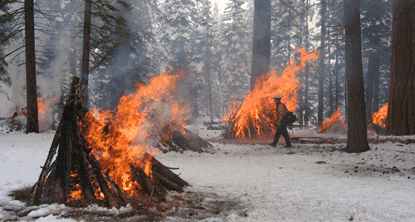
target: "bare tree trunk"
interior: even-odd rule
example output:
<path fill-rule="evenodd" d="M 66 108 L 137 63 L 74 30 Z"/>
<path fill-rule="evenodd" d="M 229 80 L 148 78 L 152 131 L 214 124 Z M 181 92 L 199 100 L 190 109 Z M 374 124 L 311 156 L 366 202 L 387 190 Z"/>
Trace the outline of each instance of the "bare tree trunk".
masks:
<path fill-rule="evenodd" d="M 270 43 L 271 21 L 271 0 L 255 0 L 254 7 L 254 20 L 253 33 L 254 31 L 253 40 L 252 67 L 251 70 L 251 90 L 254 88 L 255 82 L 257 78 L 269 72 L 270 60 Z"/>
<path fill-rule="evenodd" d="M 373 52 L 369 59 L 367 74 L 366 95 L 366 118 L 368 121 L 371 117 L 372 112 L 373 114 L 373 93 L 374 87 L 373 83 L 374 77 L 374 57 Z"/>
<path fill-rule="evenodd" d="M 324 62 L 325 58 L 325 43 L 326 29 L 325 24 L 326 4 L 326 0 L 321 0 L 322 9 L 321 10 L 321 36 L 320 55 L 319 76 L 319 80 L 318 101 L 318 122 L 319 126 L 323 121 L 323 117 L 324 101 L 324 86 L 325 66 Z"/>
<path fill-rule="evenodd" d="M 415 134 L 415 56 L 415 46 L 413 30 L 415 30 L 415 9 L 414 11 L 415 0 L 394 0 L 393 10 L 392 47 L 391 72 L 391 79 L 387 120 L 387 134 L 396 135 L 411 135 Z"/>
<path fill-rule="evenodd" d="M 339 67 L 338 63 L 339 59 L 339 51 L 340 49 L 338 41 L 339 39 L 339 33 L 336 33 L 336 50 L 335 67 L 335 106 L 336 108 L 339 107 L 339 96 L 340 92 L 339 81 L 339 70 L 338 72 Z"/>
<path fill-rule="evenodd" d="M 305 68 L 305 84 L 304 101 L 305 111 L 304 118 L 305 126 L 308 127 L 309 117 L 310 113 L 309 96 L 309 65 L 307 64 Z M 305 42 L 306 50 L 309 50 L 309 33 L 308 31 L 309 27 L 308 18 L 309 2 L 310 1 L 306 0 L 306 18 L 305 16 L 306 22 L 306 31 Z"/>
<path fill-rule="evenodd" d="M 38 133 L 39 131 L 38 112 L 37 95 L 36 72 L 35 49 L 35 42 L 34 19 L 34 5 L 33 0 L 25 0 L 24 8 L 25 10 L 25 42 L 26 64 L 26 75 L 27 109 L 27 133 L 33 132 Z"/>
<path fill-rule="evenodd" d="M 332 76 L 333 76 L 331 68 L 331 55 L 330 44 L 329 42 L 328 49 L 328 71 L 329 77 L 328 75 L 329 83 L 329 88 L 328 92 L 329 100 L 329 116 L 331 116 L 335 111 L 333 100 L 333 83 Z M 328 38 L 331 39 L 331 37 Z M 330 34 L 329 35 L 330 37 Z"/>
<path fill-rule="evenodd" d="M 373 112 L 375 112 L 379 110 L 380 103 L 379 101 L 380 83 L 380 46 L 376 47 L 378 48 L 377 52 L 374 55 L 374 61 L 373 80 L 373 87 L 374 85 L 373 92 L 373 101 L 372 108 Z"/>
<path fill-rule="evenodd" d="M 208 90 L 209 105 L 209 109 L 210 119 L 211 123 L 213 123 L 213 119 L 212 102 L 212 97 L 211 84 L 210 65 L 210 59 L 211 55 L 210 48 L 210 41 L 209 37 L 210 33 L 210 28 L 208 23 L 207 32 L 207 44 L 206 49 L 207 47 L 207 59 L 206 70 L 207 74 Z"/>
<path fill-rule="evenodd" d="M 345 149 L 346 152 L 360 153 L 370 149 L 367 138 L 366 112 L 364 94 L 364 86 L 363 71 L 361 49 L 361 37 L 359 0 L 345 0 L 345 31 L 346 63 L 347 90 L 348 96 L 348 128 L 347 145 Z"/>
<path fill-rule="evenodd" d="M 81 83 L 80 83 L 83 88 L 83 103 L 84 107 L 89 108 L 89 92 L 88 88 L 89 70 L 90 43 L 91 23 L 91 12 L 92 8 L 91 3 L 92 0 L 85 0 L 84 22 L 83 39 L 82 63 L 81 66 Z"/>

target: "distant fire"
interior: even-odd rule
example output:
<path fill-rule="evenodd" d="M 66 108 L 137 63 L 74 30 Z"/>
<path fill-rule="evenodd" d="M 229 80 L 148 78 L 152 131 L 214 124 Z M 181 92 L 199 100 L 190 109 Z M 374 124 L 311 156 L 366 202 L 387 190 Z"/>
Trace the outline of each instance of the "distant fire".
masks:
<path fill-rule="evenodd" d="M 329 119 L 330 120 L 325 121 L 324 120 L 320 127 L 318 131 L 318 132 L 322 132 L 323 130 L 327 129 L 333 125 L 333 124 L 338 123 L 344 126 L 346 125 L 343 119 L 343 118 L 340 113 L 340 107 L 338 107 L 336 111 L 336 112 L 333 113 Z"/>
<path fill-rule="evenodd" d="M 231 123 L 227 131 L 229 137 L 240 138 L 250 138 L 262 135 L 271 132 L 274 128 L 274 124 L 276 116 L 275 104 L 272 98 L 276 94 L 280 94 L 282 98 L 282 102 L 286 105 L 289 111 L 295 111 L 298 97 L 297 92 L 301 85 L 296 76 L 300 73 L 301 69 L 305 67 L 308 62 L 318 58 L 318 52 L 309 52 L 300 48 L 295 49 L 300 52 L 299 58 L 294 60 L 289 60 L 287 65 L 280 75 L 274 70 L 270 75 L 269 73 L 257 79 L 254 89 L 247 95 L 241 105 L 236 109 L 230 109 L 230 112 L 225 119 Z"/>
<path fill-rule="evenodd" d="M 41 114 L 45 114 L 46 112 L 45 110 L 46 104 L 43 100 L 42 98 L 38 97 L 37 99 L 38 109 L 38 113 Z"/>
<path fill-rule="evenodd" d="M 375 112 L 372 116 L 372 123 L 376 124 L 384 128 L 386 127 L 386 123 L 385 122 L 388 110 L 388 104 L 387 102 L 384 106 L 379 109 L 379 111 Z"/>
<path fill-rule="evenodd" d="M 50 125 L 52 121 L 52 109 L 55 105 L 57 101 L 57 97 L 52 99 L 39 97 L 37 99 L 38 111 L 39 127 L 41 131 L 43 130 L 50 129 Z M 15 112 L 10 116 L 8 120 L 10 121 L 14 118 L 18 116 L 26 116 L 27 114 L 27 106 L 25 106 L 21 108 L 20 107 L 19 111 Z"/>
<path fill-rule="evenodd" d="M 115 183 L 128 194 L 133 196 L 137 195 L 136 190 L 141 188 L 138 182 L 133 179 L 132 168 L 131 164 L 138 166 L 144 171 L 147 176 L 151 177 L 151 155 L 156 155 L 157 151 L 153 150 L 150 146 L 155 144 L 154 138 L 170 138 L 173 131 L 180 130 L 184 133 L 183 128 L 185 121 L 189 116 L 191 111 L 186 102 L 180 99 L 178 95 L 177 83 L 184 75 L 183 71 L 175 75 L 164 72 L 159 76 L 152 78 L 149 85 L 137 84 L 137 91 L 132 94 L 123 96 L 115 110 L 104 111 L 97 109 L 93 111 L 94 118 L 87 114 L 86 118 L 88 121 L 88 130 L 84 136 L 88 143 L 91 144 L 92 152 L 100 162 L 102 167 L 103 172 L 107 172 L 110 177 L 114 179 Z M 98 123 L 93 121 L 98 119 Z"/>

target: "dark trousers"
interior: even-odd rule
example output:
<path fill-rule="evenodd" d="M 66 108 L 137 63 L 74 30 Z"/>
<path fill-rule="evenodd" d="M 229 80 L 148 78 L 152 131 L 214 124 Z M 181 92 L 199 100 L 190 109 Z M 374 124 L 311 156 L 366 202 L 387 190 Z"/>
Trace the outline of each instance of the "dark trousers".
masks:
<path fill-rule="evenodd" d="M 287 129 L 287 126 L 283 124 L 279 124 L 279 125 L 276 130 L 273 143 L 276 144 L 277 144 L 281 135 L 284 137 L 285 141 L 287 146 L 291 146 L 291 144 Z"/>

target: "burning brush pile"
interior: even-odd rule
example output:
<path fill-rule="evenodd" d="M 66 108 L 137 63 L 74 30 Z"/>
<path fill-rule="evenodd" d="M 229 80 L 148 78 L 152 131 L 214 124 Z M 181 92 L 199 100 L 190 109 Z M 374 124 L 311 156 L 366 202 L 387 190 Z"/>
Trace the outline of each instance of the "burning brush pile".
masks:
<path fill-rule="evenodd" d="M 27 111 L 27 107 L 25 106 L 14 112 L 8 117 L 4 119 L 0 119 L 0 133 L 8 133 L 16 131 L 26 131 L 26 122 L 27 118 L 26 115 Z M 50 107 L 54 107 L 57 101 L 57 98 L 49 99 L 45 99 L 38 97 L 37 99 L 38 109 L 39 125 L 40 131 L 45 131 L 51 128 L 53 121 L 53 112 Z"/>
<path fill-rule="evenodd" d="M 340 107 L 338 107 L 336 111 L 330 116 L 329 120 L 323 121 L 319 129 L 318 130 L 319 133 L 325 133 L 342 134 L 346 134 L 347 132 L 347 126 L 341 114 L 340 113 Z"/>
<path fill-rule="evenodd" d="M 148 199 L 156 202 L 164 200 L 167 192 L 171 190 L 181 192 L 189 184 L 154 158 L 157 152 L 153 147 L 158 146 L 182 146 L 197 147 L 201 152 L 212 145 L 190 134 L 183 128 L 185 118 L 189 111 L 183 106 L 184 102 L 176 97 L 174 87 L 181 76 L 164 73 L 158 77 L 152 78 L 150 85 L 140 85 L 136 93 L 127 96 L 123 96 L 116 110 L 110 111 L 96 110 L 89 112 L 82 104 L 81 90 L 79 88 L 79 78 L 74 78 L 70 95 L 67 99 L 61 119 L 50 149 L 48 156 L 38 180 L 33 189 L 33 204 L 50 203 L 63 203 L 74 206 L 84 206 L 90 204 L 96 204 L 109 207 L 118 207 L 144 199 Z"/>
<path fill-rule="evenodd" d="M 318 130 L 319 133 L 346 134 L 347 134 L 347 125 L 344 120 L 340 112 L 340 107 L 338 107 L 336 111 L 330 116 L 329 120 L 323 121 L 323 122 Z M 386 124 L 385 122 L 387 114 L 388 104 L 386 104 L 375 113 L 374 113 L 369 121 L 368 128 L 368 135 L 372 135 L 377 136 L 375 135 L 383 134 L 385 130 Z"/>
<path fill-rule="evenodd" d="M 386 118 L 388 110 L 388 103 L 387 103 L 376 112 L 372 115 L 370 123 L 368 126 L 368 129 L 369 135 L 376 135 L 383 134 L 385 133 L 386 125 Z"/>
<path fill-rule="evenodd" d="M 307 64 L 310 60 L 314 60 L 318 58 L 318 54 L 315 52 L 309 52 L 299 48 L 296 49 L 300 54 L 299 58 L 295 60 L 289 60 L 288 64 L 280 75 L 274 70 L 270 75 L 269 73 L 263 76 L 256 81 L 254 89 L 247 95 L 242 103 L 238 106 L 233 106 L 236 108 L 230 110 L 229 114 L 223 120 L 229 122 L 228 128 L 224 131 L 224 138 L 255 138 L 261 136 L 270 136 L 275 129 L 274 125 L 277 115 L 275 105 L 272 98 L 276 93 L 282 96 L 282 102 L 286 105 L 288 110 L 294 112 L 296 109 L 298 96 L 297 92 L 301 85 L 297 77 L 300 72 Z"/>

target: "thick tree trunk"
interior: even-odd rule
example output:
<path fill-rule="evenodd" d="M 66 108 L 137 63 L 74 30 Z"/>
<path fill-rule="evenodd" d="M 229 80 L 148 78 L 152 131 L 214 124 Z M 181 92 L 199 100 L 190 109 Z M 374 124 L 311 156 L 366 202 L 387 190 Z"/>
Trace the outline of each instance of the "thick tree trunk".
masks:
<path fill-rule="evenodd" d="M 83 49 L 82 54 L 81 75 L 81 83 L 80 83 L 83 88 L 83 104 L 88 110 L 89 104 L 88 80 L 89 78 L 89 67 L 90 45 L 91 23 L 91 8 L 92 0 L 85 0 L 84 22 L 83 37 Z"/>
<path fill-rule="evenodd" d="M 348 94 L 348 131 L 346 152 L 356 152 L 358 153 L 366 151 L 370 149 L 367 138 L 366 112 L 364 94 L 364 86 L 363 71 L 361 49 L 360 11 L 359 10 L 359 0 L 345 0 L 345 31 L 346 63 L 347 90 Z"/>
<path fill-rule="evenodd" d="M 415 56 L 415 37 L 413 33 L 415 29 L 415 9 L 414 11 L 415 0 L 394 0 L 393 11 L 393 26 L 392 30 L 393 34 L 392 47 L 391 70 L 391 79 L 387 120 L 387 128 L 386 133 L 393 135 L 411 135 L 415 134 Z"/>
<path fill-rule="evenodd" d="M 25 14 L 25 42 L 26 64 L 26 75 L 27 109 L 27 133 L 33 132 L 38 133 L 39 131 L 38 112 L 37 95 L 36 72 L 35 49 L 35 42 L 34 19 L 34 11 L 33 0 L 25 0 L 25 6 L 24 4 Z"/>
<path fill-rule="evenodd" d="M 253 45 L 251 79 L 251 90 L 254 88 L 256 79 L 264 74 L 269 73 L 270 59 L 270 43 L 271 21 L 271 0 L 255 0 L 254 8 Z"/>

